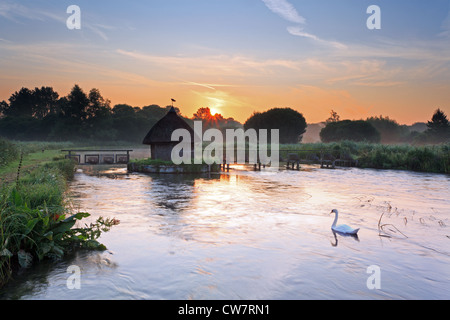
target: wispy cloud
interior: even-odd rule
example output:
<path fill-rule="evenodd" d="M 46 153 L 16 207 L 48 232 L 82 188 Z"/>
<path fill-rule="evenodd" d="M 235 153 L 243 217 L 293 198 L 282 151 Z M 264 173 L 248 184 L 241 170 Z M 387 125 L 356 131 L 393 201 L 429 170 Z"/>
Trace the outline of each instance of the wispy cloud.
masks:
<path fill-rule="evenodd" d="M 256 59 L 251 57 L 239 55 L 227 55 L 189 56 L 161 56 L 119 49 L 115 51 L 120 55 L 136 60 L 142 61 L 150 64 L 158 68 L 170 69 L 179 74 L 190 74 L 205 75 L 209 76 L 215 74 L 220 74 L 221 76 L 240 77 L 244 77 L 265 75 L 269 74 L 273 75 L 278 68 L 288 69 L 296 71 L 301 71 L 301 67 L 299 61 L 279 59 Z"/>
<path fill-rule="evenodd" d="M 303 28 L 295 26 L 294 26 L 286 28 L 291 35 L 302 37 L 309 38 L 314 40 L 323 44 L 330 45 L 338 49 L 345 49 L 348 47 L 347 46 L 341 43 L 336 41 L 324 40 L 313 34 L 303 31 Z"/>
<path fill-rule="evenodd" d="M 313 34 L 308 32 L 305 32 L 303 27 L 306 23 L 306 19 L 300 15 L 296 8 L 290 3 L 286 0 L 262 0 L 267 7 L 273 12 L 289 22 L 295 23 L 298 25 L 288 27 L 287 30 L 291 35 L 311 39 L 319 43 L 331 46 L 338 49 L 344 49 L 347 47 L 343 44 L 335 41 L 324 40 Z"/>
<path fill-rule="evenodd" d="M 270 10 L 284 19 L 290 22 L 301 24 L 306 24 L 306 19 L 300 15 L 296 9 L 292 4 L 285 0 L 262 0 L 265 4 Z"/>
<path fill-rule="evenodd" d="M 0 16 L 16 23 L 23 23 L 23 20 L 44 21 L 52 21 L 65 24 L 68 16 L 66 12 L 64 11 L 59 12 L 46 10 L 27 6 L 9 1 L 0 3 Z M 103 24 L 93 23 L 95 18 L 84 17 L 81 27 L 87 29 L 99 36 L 107 42 L 109 39 L 105 31 L 110 31 L 117 28 Z"/>

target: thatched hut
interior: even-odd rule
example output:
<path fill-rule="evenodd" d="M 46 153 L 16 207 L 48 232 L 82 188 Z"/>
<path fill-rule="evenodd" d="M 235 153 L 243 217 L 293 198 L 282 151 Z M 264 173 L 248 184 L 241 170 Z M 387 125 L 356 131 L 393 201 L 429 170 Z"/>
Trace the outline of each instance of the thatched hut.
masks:
<path fill-rule="evenodd" d="M 172 141 L 172 133 L 178 129 L 185 129 L 189 131 L 191 135 L 192 149 L 194 145 L 194 131 L 186 122 L 186 121 L 179 116 L 173 107 L 172 107 L 166 116 L 156 123 L 144 139 L 143 144 L 150 145 L 151 151 L 151 157 L 153 160 L 157 160 L 171 161 L 171 156 L 173 147 L 180 143 L 176 141 Z"/>

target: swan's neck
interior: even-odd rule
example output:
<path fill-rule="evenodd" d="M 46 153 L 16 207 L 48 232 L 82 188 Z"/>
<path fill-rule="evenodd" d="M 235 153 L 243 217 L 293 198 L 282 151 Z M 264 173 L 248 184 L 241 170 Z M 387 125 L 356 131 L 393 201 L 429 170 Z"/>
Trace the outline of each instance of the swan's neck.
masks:
<path fill-rule="evenodd" d="M 335 219 L 333 223 L 332 227 L 336 227 L 338 219 L 338 214 L 339 213 L 335 212 Z"/>

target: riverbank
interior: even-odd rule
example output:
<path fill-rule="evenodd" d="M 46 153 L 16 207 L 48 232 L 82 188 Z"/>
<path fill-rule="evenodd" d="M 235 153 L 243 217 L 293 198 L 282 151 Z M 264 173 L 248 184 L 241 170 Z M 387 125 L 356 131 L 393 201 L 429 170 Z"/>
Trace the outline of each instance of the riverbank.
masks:
<path fill-rule="evenodd" d="M 216 164 L 211 165 L 203 164 L 186 164 L 176 165 L 171 162 L 167 161 L 156 160 L 148 159 L 143 159 L 139 160 L 134 160 L 129 163 L 127 167 L 129 172 L 135 172 L 157 174 L 199 174 L 215 172 L 220 172 L 220 165 Z"/>
<path fill-rule="evenodd" d="M 406 145 L 388 145 L 359 142 L 342 141 L 337 143 L 316 143 L 308 144 L 280 145 L 281 155 L 283 157 L 290 153 L 298 153 L 300 157 L 320 157 L 321 152 L 324 152 L 325 156 L 330 159 L 357 160 L 358 167 L 387 170 L 405 170 L 419 172 L 450 174 L 450 144 L 418 146 Z"/>
<path fill-rule="evenodd" d="M 0 196 L 0 288 L 9 280 L 13 270 L 28 268 L 34 263 L 46 259 L 58 259 L 74 249 L 79 248 L 102 250 L 107 249 L 97 241 L 101 231 L 106 231 L 118 222 L 117 220 L 99 218 L 96 222 L 82 228 L 76 226 L 77 222 L 91 215 L 81 212 L 74 213 L 66 194 L 68 183 L 74 176 L 76 166 L 73 161 L 65 159 L 55 150 L 34 152 L 28 153 L 20 150 L 13 144 L 4 144 L 3 154 L 9 154 L 3 158 L 10 161 L 4 161 L 0 173 L 1 185 Z"/>

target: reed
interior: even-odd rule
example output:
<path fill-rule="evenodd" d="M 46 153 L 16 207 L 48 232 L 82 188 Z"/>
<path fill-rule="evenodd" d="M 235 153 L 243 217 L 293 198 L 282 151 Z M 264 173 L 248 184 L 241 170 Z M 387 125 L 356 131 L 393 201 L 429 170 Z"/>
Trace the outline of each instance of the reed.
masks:
<path fill-rule="evenodd" d="M 316 152 L 316 156 L 320 156 L 320 152 L 324 152 L 338 159 L 343 156 L 352 158 L 358 161 L 359 167 L 364 168 L 384 169 L 407 170 L 420 172 L 443 173 L 450 174 L 450 144 L 432 145 L 424 146 L 402 145 L 391 145 L 375 144 L 360 142 L 343 141 L 332 143 L 322 143 L 294 145 L 281 145 L 280 148 L 282 157 L 291 152 L 307 153 Z"/>

